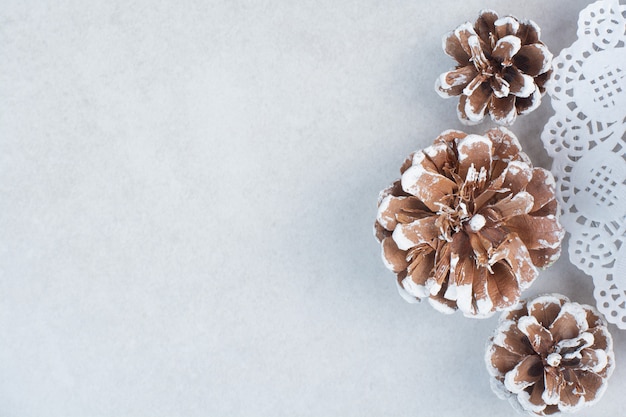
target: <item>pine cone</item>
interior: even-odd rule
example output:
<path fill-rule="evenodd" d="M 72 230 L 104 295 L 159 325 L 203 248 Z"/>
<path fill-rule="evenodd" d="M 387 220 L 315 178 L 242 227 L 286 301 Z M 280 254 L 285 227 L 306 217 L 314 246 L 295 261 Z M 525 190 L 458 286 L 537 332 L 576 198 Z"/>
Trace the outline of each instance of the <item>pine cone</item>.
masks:
<path fill-rule="evenodd" d="M 511 125 L 519 114 L 526 114 L 537 108 L 545 91 L 544 85 L 550 76 L 552 55 L 547 48 L 540 40 L 540 29 L 532 20 L 520 21 L 511 15 L 501 18 L 493 11 L 483 9 L 474 25 L 467 22 L 445 36 L 443 40 L 443 47 L 447 55 L 455 59 L 458 64 L 455 69 L 441 75 L 436 82 L 436 91 L 444 98 L 460 95 L 458 110 L 459 119 L 466 124 L 480 123 L 488 112 L 491 116 L 492 120 L 501 125 Z"/>
<path fill-rule="evenodd" d="M 494 392 L 503 398 L 508 397 L 514 406 L 534 415 L 549 415 L 561 412 L 573 412 L 597 402 L 605 391 L 607 381 L 614 369 L 613 343 L 605 321 L 593 307 L 572 302 L 562 295 L 553 294 L 541 296 L 520 305 L 515 309 L 502 315 L 499 326 L 488 344 L 486 355 L 486 364 L 491 375 Z"/>
<path fill-rule="evenodd" d="M 469 135 L 459 131 L 447 131 L 441 134 L 431 146 L 410 156 L 401 167 L 402 178 L 380 193 L 375 233 L 382 246 L 383 261 L 389 269 L 396 273 L 401 294 L 412 301 L 426 297 L 440 311 L 451 313 L 458 308 L 467 316 L 484 317 L 516 304 L 522 290 L 529 286 L 537 276 L 536 267 L 546 267 L 558 258 L 564 232 L 557 219 L 554 180 L 550 172 L 542 168 L 533 168 L 515 136 L 503 127 L 488 130 L 485 136 Z"/>

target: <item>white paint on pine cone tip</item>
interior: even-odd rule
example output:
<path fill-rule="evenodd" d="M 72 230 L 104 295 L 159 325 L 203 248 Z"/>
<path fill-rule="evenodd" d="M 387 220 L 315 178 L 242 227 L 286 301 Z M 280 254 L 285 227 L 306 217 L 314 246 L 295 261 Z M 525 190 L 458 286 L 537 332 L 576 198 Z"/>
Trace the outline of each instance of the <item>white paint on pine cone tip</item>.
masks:
<path fill-rule="evenodd" d="M 458 151 L 458 158 L 460 162 L 472 156 L 472 149 L 481 144 L 485 144 L 491 149 L 492 145 L 492 141 L 489 139 L 483 136 L 475 134 L 471 134 L 460 140 L 457 147 Z"/>
<path fill-rule="evenodd" d="M 497 16 L 497 12 L 491 9 L 483 9 L 479 11 L 479 16 L 481 16 L 485 14 L 493 14 Z"/>
<path fill-rule="evenodd" d="M 485 101 L 484 103 L 474 103 L 476 104 L 480 104 L 480 106 L 476 108 L 473 107 L 471 94 L 470 96 L 469 94 L 464 107 L 465 115 L 470 122 L 476 123 L 480 122 L 484 119 L 486 110 L 489 102 Z"/>
<path fill-rule="evenodd" d="M 507 171 L 515 175 L 521 172 L 525 172 L 529 182 L 532 177 L 531 167 L 528 163 L 521 161 L 512 161 L 508 164 L 507 169 Z"/>
<path fill-rule="evenodd" d="M 493 377 L 500 377 L 504 375 L 499 371 L 497 367 L 493 366 L 492 357 L 496 350 L 496 346 L 493 341 L 492 337 L 488 342 L 485 350 L 485 354 L 484 358 L 488 373 Z"/>
<path fill-rule="evenodd" d="M 384 266 L 391 271 L 395 270 L 395 266 L 389 261 L 385 255 L 384 245 L 380 245 L 381 247 L 381 256 Z"/>
<path fill-rule="evenodd" d="M 532 27 L 537 33 L 537 38 L 540 39 L 541 37 L 541 29 L 537 23 L 530 19 L 523 19 L 519 21 L 521 22 Z"/>
<path fill-rule="evenodd" d="M 472 314 L 474 313 L 472 306 L 472 284 L 466 285 L 457 286 L 457 298 L 456 302 L 458 307 L 463 313 Z"/>
<path fill-rule="evenodd" d="M 512 327 L 517 324 L 512 320 L 504 320 L 498 327 L 495 332 L 493 339 L 493 343 L 504 348 L 510 349 L 511 347 L 506 342 L 506 334 Z"/>
<path fill-rule="evenodd" d="M 519 369 L 521 362 L 519 362 L 511 371 L 507 372 L 504 378 L 504 384 L 506 388 L 512 393 L 517 394 L 523 391 L 526 387 L 530 385 L 530 383 L 523 380 L 519 382 L 516 382 L 516 379 L 519 375 Z"/>
<path fill-rule="evenodd" d="M 554 193 L 556 185 L 555 181 L 554 176 L 548 171 L 542 168 L 539 168 L 545 171 L 546 171 L 546 176 L 544 180 L 544 184 L 549 187 L 550 191 Z"/>
<path fill-rule="evenodd" d="M 512 35 L 507 35 L 497 41 L 494 51 L 499 48 L 506 47 L 506 44 L 510 45 L 512 49 L 510 53 L 510 57 L 518 53 L 521 47 L 521 40 L 519 37 Z"/>
<path fill-rule="evenodd" d="M 426 157 L 425 153 L 425 151 L 430 147 L 426 148 L 420 152 L 419 151 L 414 153 L 411 164 L 414 165 L 421 165 L 425 158 Z"/>
<path fill-rule="evenodd" d="M 594 351 L 598 360 L 598 362 L 593 368 L 592 366 L 592 371 L 598 373 L 602 371 L 608 364 L 608 357 L 607 352 L 601 349 L 595 349 Z"/>
<path fill-rule="evenodd" d="M 558 402 L 558 406 L 559 410 L 563 412 L 570 413 L 575 412 L 581 409 L 585 404 L 584 396 L 582 394 L 579 398 L 578 396 L 578 402 L 575 403 L 571 405 L 571 406 L 565 403 L 560 401 Z"/>
<path fill-rule="evenodd" d="M 460 33 L 466 31 L 470 33 L 472 35 L 476 35 L 476 33 L 474 29 L 474 25 L 470 22 L 465 22 L 456 28 L 454 32 L 456 37 L 460 40 L 461 40 L 461 38 Z"/>
<path fill-rule="evenodd" d="M 535 298 L 528 303 L 527 308 L 529 312 L 537 308 L 538 305 L 555 304 L 562 305 L 562 304 L 570 302 L 569 298 L 563 295 L 559 294 L 544 294 Z"/>
<path fill-rule="evenodd" d="M 384 215 L 387 211 L 392 200 L 395 199 L 402 200 L 407 197 L 395 197 L 391 195 L 388 195 L 382 199 L 379 205 L 377 213 L 377 217 L 376 219 L 378 223 L 386 229 L 389 230 L 396 220 L 394 216 Z"/>
<path fill-rule="evenodd" d="M 445 151 L 447 147 L 446 144 L 442 143 L 436 143 L 424 148 L 421 154 L 421 158 L 419 160 L 420 164 L 422 162 L 424 158 L 424 154 L 432 158 L 439 154 L 440 152 Z M 416 159 L 414 156 L 413 162 L 414 164 L 416 163 Z M 447 131 L 443 133 L 440 135 L 445 135 Z"/>
<path fill-rule="evenodd" d="M 511 16 L 507 16 L 497 19 L 494 23 L 495 27 L 505 26 L 510 24 L 512 28 L 514 33 L 517 33 L 519 29 L 519 23 L 517 19 Z"/>
<path fill-rule="evenodd" d="M 520 115 L 524 115 L 529 113 L 535 110 L 540 106 L 542 94 L 538 86 L 535 86 L 535 91 L 532 93 L 531 106 L 527 108 L 519 113 Z"/>
<path fill-rule="evenodd" d="M 402 286 L 406 291 L 408 293 L 415 297 L 421 298 L 425 298 L 430 295 L 428 290 L 425 286 L 416 284 L 410 277 L 407 277 L 402 280 Z"/>
<path fill-rule="evenodd" d="M 544 56 L 544 59 L 542 63 L 542 67 L 539 73 L 542 74 L 550 70 L 552 63 L 553 55 L 544 44 L 534 44 L 537 48 L 541 50 Z"/>
<path fill-rule="evenodd" d="M 443 50 L 446 51 L 447 47 L 448 39 L 449 38 L 454 35 L 455 36 L 456 36 L 455 31 L 450 31 L 446 33 L 445 33 L 442 38 L 442 43 L 441 45 Z"/>
<path fill-rule="evenodd" d="M 526 98 L 530 97 L 531 95 L 535 90 L 535 85 L 533 77 L 527 74 L 521 74 L 521 75 L 524 80 L 522 89 L 516 94 L 515 94 L 517 97 Z"/>
<path fill-rule="evenodd" d="M 452 301 L 456 301 L 458 296 L 457 295 L 457 286 L 453 283 L 449 283 L 445 293 L 444 294 L 444 298 L 445 298 Z"/>
<path fill-rule="evenodd" d="M 493 310 L 492 312 L 493 307 L 493 303 L 490 297 L 486 296 L 485 298 L 477 298 L 476 301 L 478 311 L 481 315 L 490 316 L 494 314 Z"/>
<path fill-rule="evenodd" d="M 537 241 L 542 247 L 547 248 L 551 248 L 553 249 L 559 246 L 561 242 L 550 243 L 544 239 L 538 239 L 538 241 Z"/>
<path fill-rule="evenodd" d="M 527 391 L 522 391 L 515 396 L 519 404 L 523 409 L 521 412 L 530 411 L 537 414 L 541 413 L 545 409 L 546 405 L 544 404 L 533 404 L 530 400 L 530 395 Z"/>
<path fill-rule="evenodd" d="M 381 204 L 382 200 L 387 196 L 390 195 L 392 190 L 394 186 L 394 184 L 392 184 L 387 187 L 379 192 L 377 202 L 377 204 Z"/>
<path fill-rule="evenodd" d="M 399 225 L 394 229 L 392 234 L 392 238 L 400 250 L 408 250 L 415 246 L 415 244 L 412 240 L 408 238 L 404 232 L 404 228 Z"/>
<path fill-rule="evenodd" d="M 398 292 L 403 299 L 409 303 L 413 304 L 418 303 L 421 301 L 419 298 L 417 298 L 408 292 L 404 287 L 404 280 L 402 286 L 396 279 L 396 285 Z"/>
<path fill-rule="evenodd" d="M 524 316 L 520 318 L 519 317 L 518 323 L 517 325 L 520 331 L 521 331 L 528 336 L 529 332 L 528 331 L 528 327 L 531 326 L 538 326 L 539 324 L 537 320 L 534 316 Z M 539 334 L 535 334 L 538 339 L 534 342 L 539 342 L 541 337 Z"/>
<path fill-rule="evenodd" d="M 576 321 L 577 325 L 581 332 L 584 332 L 588 330 L 587 312 L 583 306 L 575 302 L 571 302 L 563 305 L 559 314 L 555 320 L 555 322 L 562 316 L 569 313 L 573 316 Z"/>
<path fill-rule="evenodd" d="M 508 114 L 507 114 L 500 118 L 493 113 L 494 112 L 490 113 L 493 120 L 498 123 L 501 124 L 509 126 L 513 124 L 514 124 L 515 121 L 517 117 L 517 111 L 515 106 L 512 106 Z"/>
<path fill-rule="evenodd" d="M 426 289 L 429 291 L 429 295 L 434 295 L 438 294 L 440 290 L 442 285 L 437 282 L 433 277 L 430 277 L 426 280 L 425 285 Z"/>
<path fill-rule="evenodd" d="M 432 307 L 436 309 L 438 311 L 445 314 L 453 314 L 456 310 L 453 308 L 444 303 L 443 303 L 436 299 L 431 298 L 427 298 Z"/>
<path fill-rule="evenodd" d="M 453 83 L 451 84 L 447 82 L 449 72 L 445 72 L 440 75 L 437 79 L 435 85 L 435 89 L 442 98 L 448 98 L 452 97 L 448 91 L 453 87 L 465 84 L 469 82 L 467 75 L 460 75 L 455 78 Z"/>
<path fill-rule="evenodd" d="M 426 169 L 421 165 L 413 165 L 404 172 L 401 177 L 401 184 L 404 191 L 413 195 L 418 191 L 418 188 L 421 188 L 427 191 L 430 184 L 426 184 L 426 188 L 420 184 L 420 180 L 424 173 L 426 173 Z"/>
<path fill-rule="evenodd" d="M 472 120 L 466 117 L 466 113 L 465 115 L 462 110 L 457 105 L 457 116 L 462 125 L 469 126 L 474 126 L 479 124 L 482 120 L 482 118 L 479 120 Z"/>

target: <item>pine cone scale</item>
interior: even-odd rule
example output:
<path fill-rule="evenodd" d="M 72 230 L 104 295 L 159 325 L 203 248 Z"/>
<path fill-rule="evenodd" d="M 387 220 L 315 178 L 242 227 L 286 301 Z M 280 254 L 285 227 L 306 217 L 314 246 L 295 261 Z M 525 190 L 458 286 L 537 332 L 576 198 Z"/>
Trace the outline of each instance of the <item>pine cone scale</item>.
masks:
<path fill-rule="evenodd" d="M 420 291 L 421 294 L 427 293 L 425 290 L 427 280 L 431 277 L 434 266 L 434 254 L 432 250 L 426 250 L 415 255 L 410 264 L 407 272 L 414 284 L 424 287 L 424 291 Z"/>
<path fill-rule="evenodd" d="M 545 390 L 545 381 L 540 378 L 533 386 L 530 396 L 524 395 L 526 392 L 525 390 L 518 394 L 518 401 L 522 404 L 523 408 L 536 413 L 540 413 L 542 412 L 547 415 L 552 413 L 546 411 L 551 407 L 555 407 L 549 405 L 547 406 L 542 397 L 543 393 Z M 558 413 L 558 407 L 553 411 Z"/>
<path fill-rule="evenodd" d="M 498 212 L 501 218 L 514 220 L 512 219 L 529 213 L 533 206 L 534 200 L 531 194 L 521 191 L 516 194 L 508 197 L 497 202 L 494 205 L 490 206 Z"/>
<path fill-rule="evenodd" d="M 514 352 L 506 348 L 496 345 L 492 346 L 493 353 L 489 359 L 490 362 L 487 364 L 494 370 L 503 375 L 512 370 L 525 356 Z"/>
<path fill-rule="evenodd" d="M 492 116 L 492 119 L 497 123 L 505 125 L 509 125 L 513 124 L 517 117 L 516 100 L 516 96 L 507 92 L 504 97 L 500 98 L 494 95 L 489 103 L 489 111 Z"/>
<path fill-rule="evenodd" d="M 472 49 L 470 38 L 477 37 L 477 34 L 472 26 L 468 21 L 455 29 L 454 34 L 464 52 L 468 56 L 467 61 L 462 62 L 466 64 L 471 63 L 471 62 L 474 57 Z"/>
<path fill-rule="evenodd" d="M 478 74 L 474 68 L 470 66 L 467 66 L 455 69 L 441 75 L 440 80 L 442 92 L 451 97 L 460 95 L 471 81 L 475 79 Z"/>
<path fill-rule="evenodd" d="M 547 72 L 551 67 L 551 63 L 553 56 L 545 46 L 545 45 L 540 44 L 523 45 L 518 53 L 514 58 L 516 67 L 525 73 L 533 77 L 535 77 Z"/>
<path fill-rule="evenodd" d="M 397 246 L 395 242 L 392 237 L 386 237 L 381 241 L 382 247 L 382 257 L 385 263 L 386 267 L 396 273 L 400 272 L 407 269 L 408 263 L 406 260 L 406 252 L 400 250 Z"/>
<path fill-rule="evenodd" d="M 555 340 L 557 343 L 563 339 L 571 339 L 575 337 L 579 334 L 579 322 L 576 317 L 576 316 L 569 312 L 561 310 L 561 312 L 555 320 L 550 327 L 551 332 L 556 335 Z"/>
<path fill-rule="evenodd" d="M 520 319 L 518 322 L 518 326 L 522 332 L 528 339 L 534 351 L 542 355 L 547 355 L 554 344 L 552 333 L 540 324 L 534 316 L 530 315 Z"/>
<path fill-rule="evenodd" d="M 439 230 L 436 224 L 437 217 L 431 216 L 415 220 L 410 223 L 399 224 L 395 228 L 392 236 L 398 247 L 400 249 L 405 251 L 423 244 L 432 244 L 432 241 L 438 237 Z"/>
<path fill-rule="evenodd" d="M 496 332 L 501 338 L 494 340 L 494 346 L 498 346 L 503 348 L 512 353 L 519 355 L 523 358 L 534 353 L 534 351 L 527 338 L 519 329 L 514 321 L 505 321 L 501 324 Z M 513 366 L 507 370 L 507 372 L 513 368 Z M 492 360 L 497 360 L 497 357 Z"/>
<path fill-rule="evenodd" d="M 527 98 L 534 92 L 535 88 L 534 82 L 532 76 L 525 74 L 521 72 L 515 66 L 509 66 L 504 73 L 504 77 L 505 81 L 509 84 L 510 89 L 510 93 L 518 98 Z"/>
<path fill-rule="evenodd" d="M 498 19 L 494 22 L 494 26 L 495 32 L 498 38 L 503 38 L 509 35 L 516 35 L 519 29 L 519 24 L 518 20 L 510 16 L 506 16 Z"/>
<path fill-rule="evenodd" d="M 490 268 L 493 272 L 488 279 L 488 290 L 495 309 L 502 310 L 508 307 L 514 300 L 518 300 L 520 298 L 521 292 L 515 272 L 512 271 L 511 267 L 504 262 L 498 262 Z"/>
<path fill-rule="evenodd" d="M 538 26 L 532 21 L 520 21 L 520 26 L 518 30 L 517 35 L 521 39 L 523 44 L 532 44 L 539 43 L 540 34 L 540 30 Z"/>
<path fill-rule="evenodd" d="M 561 310 L 561 302 L 554 301 L 550 298 L 543 297 L 539 297 L 532 303 L 528 303 L 527 307 L 528 313 L 532 316 L 547 330 L 557 317 Z"/>
<path fill-rule="evenodd" d="M 446 54 L 458 62 L 461 62 L 469 64 L 471 55 L 467 53 L 461 44 L 460 40 L 455 31 L 451 31 L 446 34 L 443 39 L 442 46 Z"/>
<path fill-rule="evenodd" d="M 543 372 L 541 360 L 537 355 L 529 355 L 524 358 L 511 370 L 507 372 L 504 382 L 507 389 L 513 393 L 519 393 L 529 386 L 535 383 L 543 376 Z"/>
<path fill-rule="evenodd" d="M 476 33 L 478 33 L 483 41 L 488 44 L 491 42 L 489 35 L 490 33 L 494 33 L 495 29 L 494 23 L 498 19 L 498 15 L 494 11 L 485 9 L 480 12 L 474 26 Z"/>
<path fill-rule="evenodd" d="M 493 145 L 492 141 L 485 137 L 478 135 L 468 135 L 459 143 L 457 148 L 458 156 L 459 170 L 458 172 L 461 177 L 467 177 L 471 167 L 473 166 L 477 175 L 480 171 L 489 169 L 492 161 Z M 474 175 L 469 180 L 473 179 Z"/>
<path fill-rule="evenodd" d="M 554 201 L 551 197 L 555 192 L 555 184 L 552 175 L 546 170 L 542 168 L 535 168 L 532 172 L 532 176 L 526 187 L 527 191 L 534 196 L 534 204 L 531 213 L 536 212 L 552 201 Z"/>
<path fill-rule="evenodd" d="M 472 289 L 475 295 L 475 302 L 478 315 L 488 315 L 490 311 L 494 309 L 492 298 L 489 292 L 488 269 L 480 267 L 482 268 L 478 268 L 478 272 L 474 274 L 473 286 Z"/>
<path fill-rule="evenodd" d="M 512 65 L 512 60 L 515 55 L 520 51 L 521 46 L 521 40 L 519 37 L 512 35 L 508 35 L 501 38 L 497 41 L 494 49 L 491 54 L 491 58 L 496 60 L 500 62 L 502 66 L 508 67 Z"/>
<path fill-rule="evenodd" d="M 484 117 L 485 110 L 488 108 L 489 103 L 493 98 L 493 92 L 492 88 L 489 84 L 489 82 L 481 82 L 478 87 L 468 93 L 468 90 L 463 93 L 466 97 L 464 112 L 469 122 L 474 123 L 479 123 Z M 478 76 L 475 80 L 479 80 Z"/>
<path fill-rule="evenodd" d="M 534 250 L 541 249 L 555 249 L 560 247 L 560 243 L 564 235 L 564 229 L 559 225 L 555 225 L 553 215 L 538 217 L 526 214 L 522 214 L 510 219 L 508 223 L 511 231 L 517 233 L 528 249 Z"/>
<path fill-rule="evenodd" d="M 456 183 L 448 178 L 438 173 L 427 170 L 421 165 L 413 165 L 402 174 L 401 179 L 402 188 L 406 192 L 416 197 L 432 211 L 437 213 L 441 204 L 445 204 L 445 200 L 456 191 Z M 415 185 L 420 183 L 420 187 Z"/>

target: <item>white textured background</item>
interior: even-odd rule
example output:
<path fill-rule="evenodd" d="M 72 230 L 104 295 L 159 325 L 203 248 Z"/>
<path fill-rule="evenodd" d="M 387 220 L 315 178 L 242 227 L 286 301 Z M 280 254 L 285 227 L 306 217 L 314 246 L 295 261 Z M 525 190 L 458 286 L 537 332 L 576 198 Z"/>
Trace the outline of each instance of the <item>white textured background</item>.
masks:
<path fill-rule="evenodd" d="M 486 7 L 534 20 L 543 28 L 542 38 L 555 54 L 575 40 L 577 14 L 587 3 L 581 0 L 469 1 L 289 1 L 41 1 L 3 0 L 0 6 L 0 416 L 274 416 L 512 416 L 516 412 L 490 392 L 482 349 L 498 318 L 479 321 L 436 313 L 428 304 L 408 305 L 397 295 L 393 275 L 384 268 L 371 231 L 378 192 L 398 176 L 399 165 L 411 151 L 428 145 L 443 129 L 462 128 L 455 115 L 455 100 L 441 100 L 433 90 L 434 78 L 454 65 L 441 49 L 441 36 Z M 525 295 L 557 290 L 580 302 L 593 303 L 591 280 L 562 257 Z M 626 333 L 612 326 L 618 365 L 603 401 L 581 416 L 615 416 L 623 413 L 626 384 Z M 536 165 L 550 167 L 538 136 L 552 111 L 546 98 L 541 108 L 512 127 Z M 489 124 L 469 130 L 484 132 Z"/>

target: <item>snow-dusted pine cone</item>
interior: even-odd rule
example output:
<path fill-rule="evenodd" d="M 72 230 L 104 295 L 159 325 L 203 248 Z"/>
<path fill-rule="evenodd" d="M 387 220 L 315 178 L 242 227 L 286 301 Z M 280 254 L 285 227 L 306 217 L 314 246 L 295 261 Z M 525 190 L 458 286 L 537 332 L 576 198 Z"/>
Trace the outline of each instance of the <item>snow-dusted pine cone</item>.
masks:
<path fill-rule="evenodd" d="M 552 54 L 540 40 L 540 29 L 532 20 L 521 21 L 511 16 L 499 18 L 497 14 L 490 10 L 483 10 L 474 24 L 467 22 L 445 36 L 443 40 L 443 47 L 446 53 L 457 61 L 456 68 L 441 75 L 436 81 L 436 91 L 444 98 L 460 95 L 458 110 L 459 119 L 466 124 L 480 123 L 487 113 L 498 124 L 509 125 L 514 122 L 518 114 L 526 114 L 537 108 L 545 91 L 544 85 L 551 75 Z"/>
<path fill-rule="evenodd" d="M 550 172 L 542 168 L 533 168 L 515 136 L 505 128 L 495 128 L 480 136 L 451 130 L 441 134 L 432 145 L 411 155 L 401 167 L 401 178 L 380 193 L 375 231 L 382 246 L 382 256 L 387 267 L 396 273 L 401 294 L 411 300 L 426 298 L 440 311 L 452 312 L 458 308 L 469 317 L 485 317 L 516 304 L 522 290 L 529 286 L 537 276 L 536 267 L 548 266 L 558 258 L 564 232 L 558 221 L 554 181 Z"/>
<path fill-rule="evenodd" d="M 572 302 L 564 296 L 554 294 L 540 296 L 527 302 L 523 302 L 510 312 L 503 313 L 499 326 L 487 345 L 486 360 L 487 368 L 492 377 L 492 389 L 502 398 L 508 398 L 515 407 L 534 415 L 549 415 L 561 412 L 573 412 L 597 402 L 605 391 L 607 381 L 614 369 L 614 357 L 612 339 L 605 321 L 593 307 Z"/>

